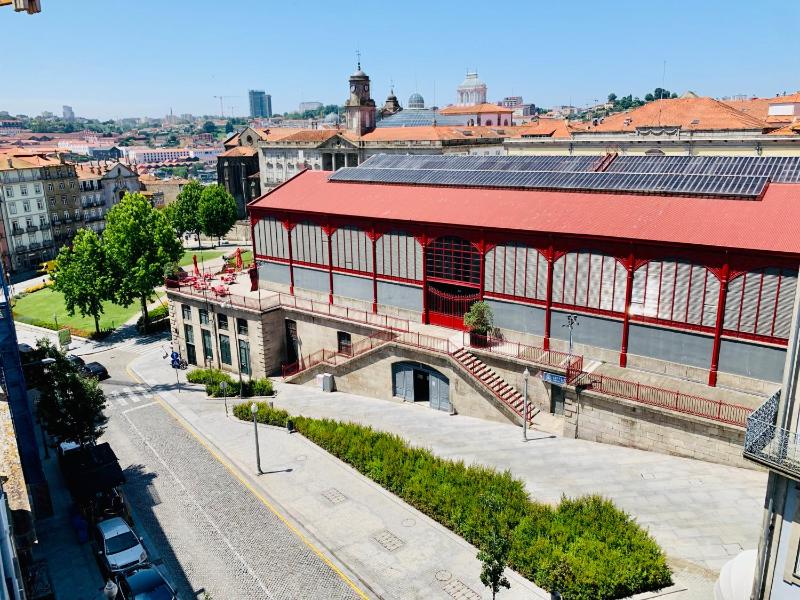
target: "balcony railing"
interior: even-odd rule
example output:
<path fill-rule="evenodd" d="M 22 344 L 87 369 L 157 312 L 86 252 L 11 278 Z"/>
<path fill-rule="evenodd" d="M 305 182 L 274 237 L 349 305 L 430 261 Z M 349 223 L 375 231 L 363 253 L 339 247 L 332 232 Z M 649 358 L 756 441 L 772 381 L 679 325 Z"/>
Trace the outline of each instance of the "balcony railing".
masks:
<path fill-rule="evenodd" d="M 22 229 L 17 227 L 13 227 L 12 230 L 12 235 L 18 236 L 23 234 L 26 232 Z"/>
<path fill-rule="evenodd" d="M 26 231 L 30 233 L 32 232 L 36 232 L 38 230 L 38 226 L 34 225 L 29 225 L 26 227 Z"/>
<path fill-rule="evenodd" d="M 48 222 L 40 222 L 39 227 L 42 231 L 46 230 L 51 228 L 51 224 Z"/>
<path fill-rule="evenodd" d="M 748 417 L 745 437 L 744 452 L 744 457 L 778 472 L 800 481 L 800 442 L 797 432 L 778 426 L 777 419 L 781 394 L 779 390 Z"/>

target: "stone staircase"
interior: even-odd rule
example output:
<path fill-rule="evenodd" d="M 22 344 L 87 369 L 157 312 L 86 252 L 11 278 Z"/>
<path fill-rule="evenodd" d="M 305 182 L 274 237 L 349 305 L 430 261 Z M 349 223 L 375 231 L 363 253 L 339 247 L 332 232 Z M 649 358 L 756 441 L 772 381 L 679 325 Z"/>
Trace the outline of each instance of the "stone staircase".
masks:
<path fill-rule="evenodd" d="M 450 355 L 477 380 L 488 389 L 517 415 L 522 418 L 524 401 L 523 394 L 504 380 L 501 376 L 462 346 Z M 529 414 L 528 419 L 531 423 L 540 410 L 529 402 L 528 408 Z"/>

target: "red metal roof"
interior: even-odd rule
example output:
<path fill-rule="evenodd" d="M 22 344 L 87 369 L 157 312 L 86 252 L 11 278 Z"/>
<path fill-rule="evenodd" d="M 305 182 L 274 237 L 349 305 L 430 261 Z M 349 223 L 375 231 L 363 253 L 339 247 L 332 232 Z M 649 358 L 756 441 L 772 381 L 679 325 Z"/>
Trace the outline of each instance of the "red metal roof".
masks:
<path fill-rule="evenodd" d="M 429 223 L 634 240 L 800 254 L 800 184 L 770 184 L 760 201 L 699 197 L 473 188 L 328 182 L 326 172 L 305 171 L 249 204 L 251 209 L 275 209 L 327 215 L 344 215 L 358 218 Z"/>

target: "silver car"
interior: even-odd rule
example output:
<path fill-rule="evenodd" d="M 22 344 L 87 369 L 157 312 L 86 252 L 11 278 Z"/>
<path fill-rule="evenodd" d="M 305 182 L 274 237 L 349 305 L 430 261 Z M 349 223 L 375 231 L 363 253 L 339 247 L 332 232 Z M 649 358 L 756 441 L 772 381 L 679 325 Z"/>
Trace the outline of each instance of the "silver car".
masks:
<path fill-rule="evenodd" d="M 121 574 L 127 572 L 136 567 L 147 564 L 148 556 L 139 538 L 124 519 L 116 517 L 97 523 L 95 533 L 95 541 L 99 558 L 104 569 L 110 574 Z"/>

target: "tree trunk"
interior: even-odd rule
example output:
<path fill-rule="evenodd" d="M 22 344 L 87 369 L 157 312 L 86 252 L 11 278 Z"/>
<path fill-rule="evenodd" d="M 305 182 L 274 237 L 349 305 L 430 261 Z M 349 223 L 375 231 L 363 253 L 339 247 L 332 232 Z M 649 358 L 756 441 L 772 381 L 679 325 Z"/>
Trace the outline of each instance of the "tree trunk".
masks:
<path fill-rule="evenodd" d="M 200 232 L 199 230 L 195 232 L 194 232 L 197 237 L 198 245 L 198 249 L 202 249 L 202 244 L 200 238 Z"/>
<path fill-rule="evenodd" d="M 147 333 L 149 329 L 149 316 L 147 310 L 147 297 L 143 295 L 141 298 L 141 304 L 143 323 L 143 332 Z"/>
<path fill-rule="evenodd" d="M 94 316 L 95 328 L 97 334 L 99 335 L 100 333 L 99 322 L 99 318 L 97 313 L 96 313 L 92 316 Z"/>

